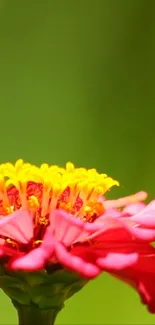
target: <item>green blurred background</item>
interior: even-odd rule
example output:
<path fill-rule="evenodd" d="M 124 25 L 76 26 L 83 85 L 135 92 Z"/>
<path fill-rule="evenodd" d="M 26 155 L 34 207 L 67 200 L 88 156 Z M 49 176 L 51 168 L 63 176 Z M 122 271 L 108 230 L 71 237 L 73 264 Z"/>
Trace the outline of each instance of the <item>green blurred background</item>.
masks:
<path fill-rule="evenodd" d="M 45 161 L 50 163 L 63 165 L 68 160 L 74 162 L 77 166 L 94 167 L 101 172 L 105 172 L 119 180 L 121 184 L 120 188 L 113 190 L 112 197 L 124 195 L 143 189 L 148 191 L 151 199 L 155 196 L 155 148 L 154 144 L 155 130 L 155 24 L 155 0 L 149 0 L 22 0 L 0 0 L 0 116 L 1 162 L 13 161 L 21 157 L 28 161 L 38 164 Z M 155 317 L 148 314 L 145 308 L 140 304 L 138 295 L 130 288 L 106 275 L 102 275 L 97 280 L 93 281 L 80 292 L 68 301 L 65 308 L 57 318 L 57 324 L 154 324 Z M 13 324 L 17 323 L 16 314 L 10 302 L 4 294 L 0 293 L 1 311 L 0 316 L 0 324 Z"/>

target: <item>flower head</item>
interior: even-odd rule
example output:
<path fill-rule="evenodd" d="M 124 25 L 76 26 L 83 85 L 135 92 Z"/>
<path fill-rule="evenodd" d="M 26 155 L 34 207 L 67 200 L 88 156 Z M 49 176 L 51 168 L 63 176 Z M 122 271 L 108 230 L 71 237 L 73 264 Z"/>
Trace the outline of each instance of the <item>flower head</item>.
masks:
<path fill-rule="evenodd" d="M 93 278 L 105 271 L 133 285 L 140 293 L 143 300 L 149 307 L 150 311 L 155 312 L 155 291 L 151 287 L 149 273 L 154 280 L 155 262 L 155 249 L 151 244 L 155 239 L 155 205 L 154 201 L 147 205 L 143 203 L 147 196 L 146 192 L 140 192 L 127 197 L 115 200 L 105 200 L 105 193 L 114 185 L 120 184 L 105 174 L 100 174 L 94 169 L 75 168 L 72 163 L 67 163 L 66 168 L 44 164 L 39 167 L 18 160 L 14 165 L 10 163 L 0 165 L 0 247 L 1 263 L 14 271 L 20 270 L 24 271 L 51 270 L 64 268 L 75 272 L 87 279 Z"/>
<path fill-rule="evenodd" d="M 66 231 L 60 224 L 61 220 L 54 220 L 55 210 L 60 210 L 65 211 L 73 217 L 72 223 L 72 228 L 75 228 L 68 239 L 67 245 L 71 245 L 74 242 L 73 237 L 77 235 L 75 232 L 81 232 L 82 228 L 90 232 L 87 223 L 91 223 L 97 218 L 103 214 L 104 210 L 104 206 L 101 198 L 106 191 L 110 189 L 113 185 L 119 185 L 118 182 L 104 174 L 99 175 L 95 169 L 87 170 L 83 168 L 74 168 L 73 163 L 67 163 L 65 168 L 43 164 L 39 167 L 24 162 L 20 159 L 15 164 L 7 163 L 0 165 L 0 240 L 2 249 L 1 252 L 9 256 L 13 256 L 16 258 L 27 253 L 37 247 L 42 243 L 45 234 L 48 227 L 53 227 L 53 232 L 59 233 L 59 238 Z M 55 228 L 54 221 L 57 225 Z"/>

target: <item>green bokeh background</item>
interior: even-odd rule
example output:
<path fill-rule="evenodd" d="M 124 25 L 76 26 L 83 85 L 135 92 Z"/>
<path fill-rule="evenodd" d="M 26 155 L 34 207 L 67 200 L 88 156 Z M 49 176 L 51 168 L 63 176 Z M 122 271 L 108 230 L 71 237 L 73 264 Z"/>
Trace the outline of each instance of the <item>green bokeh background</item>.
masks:
<path fill-rule="evenodd" d="M 68 160 L 73 162 L 78 166 L 95 167 L 101 172 L 105 172 L 119 180 L 122 186 L 111 193 L 113 198 L 143 189 L 148 191 L 151 199 L 155 196 L 155 148 L 154 144 L 155 132 L 155 26 L 155 0 L 26 0 L 0 0 L 0 116 L 1 162 L 13 161 L 21 157 L 28 161 L 38 164 L 45 161 L 50 163 L 63 165 Z M 68 301 L 65 308 L 57 318 L 57 324 L 154 324 L 155 316 L 149 315 L 144 307 L 140 304 L 138 295 L 130 288 L 107 275 L 103 275 L 91 282 L 83 290 Z M 16 314 L 10 302 L 4 294 L 0 293 L 1 310 L 0 315 L 0 324 L 13 324 L 17 323 Z"/>

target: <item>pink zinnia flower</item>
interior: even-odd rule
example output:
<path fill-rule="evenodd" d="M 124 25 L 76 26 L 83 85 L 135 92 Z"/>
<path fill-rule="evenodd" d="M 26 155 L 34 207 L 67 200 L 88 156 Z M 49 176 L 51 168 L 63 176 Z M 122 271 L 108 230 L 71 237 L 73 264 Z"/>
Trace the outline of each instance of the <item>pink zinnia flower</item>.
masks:
<path fill-rule="evenodd" d="M 150 278 L 154 278 L 155 260 L 155 251 L 150 243 L 155 239 L 155 228 L 153 222 L 153 218 L 155 211 L 155 202 L 150 203 L 147 207 L 142 202 L 147 196 L 145 192 L 140 192 L 136 194 L 122 199 L 106 201 L 102 196 L 114 185 L 120 185 L 116 181 L 104 174 L 99 175 L 94 169 L 75 168 L 71 163 L 67 164 L 65 169 L 57 166 L 50 166 L 43 164 L 40 168 L 23 162 L 19 159 L 15 165 L 9 163 L 0 165 L 0 187 L 1 191 L 0 212 L 1 217 L 0 224 L 0 252 L 6 265 L 13 270 L 35 271 L 45 268 L 49 265 L 59 265 L 74 271 L 89 279 L 94 278 L 104 270 L 133 285 L 140 293 L 144 302 L 148 304 L 150 311 L 154 312 L 155 300 L 154 290 L 150 284 Z"/>
<path fill-rule="evenodd" d="M 61 254 L 57 245 L 57 254 L 55 248 L 55 242 L 64 244 L 69 250 L 74 243 L 87 236 L 95 232 L 100 227 L 92 222 L 104 213 L 104 204 L 100 199 L 102 195 L 114 185 L 119 185 L 118 182 L 104 174 L 99 175 L 94 169 L 88 170 L 81 168 L 74 168 L 73 164 L 67 163 L 66 168 L 61 168 L 57 166 L 49 166 L 43 163 L 40 168 L 22 161 L 18 160 L 15 165 L 8 163 L 0 165 L 0 252 L 1 256 L 5 257 L 6 264 L 11 268 L 28 270 L 35 269 L 35 270 L 43 268 L 48 262 L 55 263 L 59 261 L 56 256 Z M 82 271 L 83 264 L 80 258 L 75 257 L 73 262 L 71 268 L 89 277 L 95 277 L 99 272 L 98 267 L 90 263 L 84 264 L 84 271 Z"/>

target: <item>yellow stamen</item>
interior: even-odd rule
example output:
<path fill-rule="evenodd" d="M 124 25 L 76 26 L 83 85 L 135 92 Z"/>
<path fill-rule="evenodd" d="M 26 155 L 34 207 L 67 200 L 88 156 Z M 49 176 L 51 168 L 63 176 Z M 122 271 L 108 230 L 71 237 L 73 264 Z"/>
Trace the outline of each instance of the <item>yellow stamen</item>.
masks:
<path fill-rule="evenodd" d="M 49 223 L 49 219 L 48 219 L 45 217 L 40 216 L 38 219 L 38 223 L 41 225 L 47 226 Z"/>
<path fill-rule="evenodd" d="M 10 245 L 14 248 L 18 249 L 18 244 L 13 240 L 9 238 L 7 240 L 6 238 L 6 243 Z"/>
<path fill-rule="evenodd" d="M 33 245 L 33 248 L 40 245 L 40 243 L 41 245 L 43 241 L 41 240 L 36 240 L 35 242 L 34 240 L 32 247 Z"/>
<path fill-rule="evenodd" d="M 77 168 L 70 162 L 66 163 L 66 169 L 55 165 L 51 166 L 45 163 L 38 167 L 25 162 L 20 158 L 14 165 L 10 163 L 2 164 L 0 166 L 0 200 L 2 200 L 2 206 L 3 210 L 6 210 L 6 215 L 11 213 L 18 208 L 26 209 L 32 213 L 33 217 L 35 213 L 35 221 L 37 216 L 38 223 L 46 225 L 48 221 L 47 215 L 56 208 L 63 209 L 79 217 L 86 218 L 86 220 L 91 219 L 93 215 L 99 216 L 103 211 L 103 204 L 99 202 L 101 197 L 114 185 L 119 186 L 118 182 L 109 177 L 105 174 L 100 174 L 94 169 Z M 10 195 L 8 198 L 8 190 L 11 186 L 17 190 L 17 194 L 16 201 L 11 200 Z"/>
<path fill-rule="evenodd" d="M 74 165 L 72 163 L 68 162 L 66 165 L 66 171 L 69 172 L 73 172 L 74 170 Z"/>
<path fill-rule="evenodd" d="M 72 213 L 73 206 L 72 205 L 69 201 L 69 203 L 62 202 L 59 204 L 59 208 L 66 211 L 67 212 Z"/>
<path fill-rule="evenodd" d="M 8 215 L 12 213 L 13 213 L 14 209 L 14 207 L 13 206 L 10 206 L 5 208 L 6 210 L 6 214 Z"/>
<path fill-rule="evenodd" d="M 28 204 L 29 208 L 33 210 L 37 210 L 39 207 L 39 201 L 37 197 L 33 195 L 31 196 L 30 196 L 28 200 Z"/>

